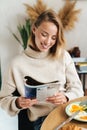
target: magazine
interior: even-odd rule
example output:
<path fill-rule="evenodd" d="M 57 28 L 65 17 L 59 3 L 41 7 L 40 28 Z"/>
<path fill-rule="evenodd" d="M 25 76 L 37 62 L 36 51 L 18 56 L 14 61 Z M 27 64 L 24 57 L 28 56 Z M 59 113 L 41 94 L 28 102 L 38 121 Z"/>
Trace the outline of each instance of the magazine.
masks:
<path fill-rule="evenodd" d="M 57 93 L 58 89 L 58 82 L 56 83 L 51 83 L 40 85 L 35 86 L 33 85 L 29 85 L 25 84 L 25 97 L 27 98 L 31 98 L 32 99 L 37 98 L 38 101 L 43 101 L 47 99 L 45 98 L 52 96 Z"/>

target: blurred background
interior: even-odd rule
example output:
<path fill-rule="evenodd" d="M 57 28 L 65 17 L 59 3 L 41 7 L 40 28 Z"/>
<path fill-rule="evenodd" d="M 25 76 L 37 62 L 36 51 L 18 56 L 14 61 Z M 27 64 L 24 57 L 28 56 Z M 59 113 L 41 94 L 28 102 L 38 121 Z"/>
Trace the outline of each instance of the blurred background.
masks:
<path fill-rule="evenodd" d="M 32 5 L 33 5 L 38 1 L 36 0 L 0 0 L 0 62 L 1 70 L 0 74 L 2 74 L 2 79 L 3 81 L 3 77 L 8 65 L 13 58 L 20 53 L 23 49 L 23 48 L 13 36 L 11 32 L 14 32 L 20 39 L 20 35 L 18 31 L 17 26 L 20 24 L 24 24 L 26 19 L 28 18 L 24 4 L 25 3 Z M 65 35 L 67 43 L 66 49 L 69 50 L 74 47 L 79 47 L 80 51 L 80 56 L 86 58 L 87 56 L 87 0 L 77 0 L 76 8 L 81 10 L 80 14 L 78 16 L 78 20 L 75 24 L 75 27 L 70 31 L 65 31 Z M 18 120 L 16 115 L 16 117 L 12 117 L 10 118 L 5 112 L 0 109 L 0 130 L 17 130 L 18 128 Z M 43 1 L 48 7 L 53 9 L 58 12 L 58 10 L 60 10 L 61 6 L 62 8 L 66 0 L 43 0 Z M 1 75 L 0 77 L 1 78 Z M 1 80 L 0 81 L 1 83 Z"/>

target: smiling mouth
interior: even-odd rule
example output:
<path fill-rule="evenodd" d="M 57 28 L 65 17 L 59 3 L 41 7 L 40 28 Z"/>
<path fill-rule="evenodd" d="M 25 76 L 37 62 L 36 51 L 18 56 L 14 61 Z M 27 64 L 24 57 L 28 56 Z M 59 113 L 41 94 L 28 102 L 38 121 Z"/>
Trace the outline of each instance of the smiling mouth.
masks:
<path fill-rule="evenodd" d="M 47 49 L 51 46 L 50 45 L 46 45 L 42 43 L 41 42 L 41 47 L 42 45 L 43 49 Z"/>

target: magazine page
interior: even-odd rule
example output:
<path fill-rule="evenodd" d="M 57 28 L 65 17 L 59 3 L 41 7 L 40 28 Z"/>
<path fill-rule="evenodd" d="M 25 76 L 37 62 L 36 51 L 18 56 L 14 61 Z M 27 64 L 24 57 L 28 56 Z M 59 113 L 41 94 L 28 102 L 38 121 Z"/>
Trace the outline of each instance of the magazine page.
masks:
<path fill-rule="evenodd" d="M 53 96 L 53 95 L 57 93 L 58 89 L 58 83 L 48 83 L 50 84 L 38 85 L 37 86 L 29 85 L 25 84 L 25 97 L 30 98 L 32 99 L 37 98 L 38 101 L 45 101 L 47 97 Z"/>

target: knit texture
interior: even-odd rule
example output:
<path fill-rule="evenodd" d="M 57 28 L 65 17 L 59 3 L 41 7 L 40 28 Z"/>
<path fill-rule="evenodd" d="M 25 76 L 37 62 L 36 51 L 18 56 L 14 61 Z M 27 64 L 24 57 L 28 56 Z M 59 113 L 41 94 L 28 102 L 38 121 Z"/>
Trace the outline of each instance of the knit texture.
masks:
<path fill-rule="evenodd" d="M 12 116 L 18 114 L 21 109 L 18 109 L 15 104 L 16 96 L 14 96 L 13 98 L 12 93 L 17 89 L 19 93 L 21 96 L 25 96 L 25 90 L 24 81 L 24 77 L 27 76 L 31 77 L 37 81 L 43 83 L 52 82 L 58 80 L 59 84 L 57 87 L 58 92 L 59 91 L 63 91 L 65 95 L 69 98 L 69 100 L 79 97 L 83 96 L 83 92 L 82 85 L 75 68 L 74 63 L 68 52 L 64 50 L 63 55 L 64 56 L 60 58 L 62 59 L 52 59 L 48 54 L 48 52 L 37 52 L 28 47 L 23 53 L 16 57 L 14 59 L 9 66 L 8 71 L 5 75 L 2 87 L 2 89 L 0 92 L 0 106 L 4 109 Z M 44 101 L 39 102 L 39 103 L 28 108 L 28 116 L 31 121 L 33 121 L 42 116 L 48 115 L 56 106 L 52 104 L 45 101 Z"/>

